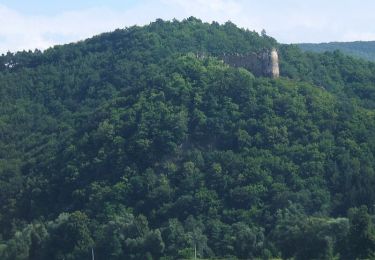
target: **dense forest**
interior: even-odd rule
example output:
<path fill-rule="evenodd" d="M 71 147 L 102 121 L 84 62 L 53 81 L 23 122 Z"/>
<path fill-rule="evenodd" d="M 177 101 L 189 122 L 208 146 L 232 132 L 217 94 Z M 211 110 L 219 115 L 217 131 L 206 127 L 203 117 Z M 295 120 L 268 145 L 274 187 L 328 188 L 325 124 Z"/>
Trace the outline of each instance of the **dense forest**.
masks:
<path fill-rule="evenodd" d="M 0 259 L 91 259 L 93 252 L 96 259 L 187 259 L 195 257 L 209 259 L 367 259 L 375 255 L 375 63 L 353 58 L 338 51 L 323 53 L 306 53 L 293 45 L 282 45 L 270 36 L 239 28 L 232 23 L 204 23 L 192 17 L 182 21 L 156 21 L 144 27 L 135 26 L 99 35 L 81 42 L 51 48 L 44 51 L 8 53 L 0 57 Z M 281 78 L 256 77 L 246 69 L 230 67 L 221 61 L 220 56 L 229 53 L 249 53 L 276 47 L 279 51 Z"/>
<path fill-rule="evenodd" d="M 320 43 L 316 44 L 310 43 L 303 43 L 298 45 L 302 50 L 322 53 L 327 51 L 332 52 L 336 50 L 339 50 L 348 55 L 356 57 L 375 62 L 375 41 L 356 41 L 354 42 L 338 42 Z"/>

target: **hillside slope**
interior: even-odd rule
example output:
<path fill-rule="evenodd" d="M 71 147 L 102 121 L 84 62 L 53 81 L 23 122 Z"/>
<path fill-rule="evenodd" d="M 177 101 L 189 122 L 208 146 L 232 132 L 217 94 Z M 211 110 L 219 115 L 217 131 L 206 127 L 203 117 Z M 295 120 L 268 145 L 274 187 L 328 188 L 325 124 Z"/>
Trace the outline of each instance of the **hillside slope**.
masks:
<path fill-rule="evenodd" d="M 369 257 L 375 250 L 374 227 L 371 219 L 375 202 L 375 102 L 375 64 L 351 58 L 340 53 L 306 54 L 294 46 L 280 45 L 271 37 L 240 29 L 230 22 L 223 25 L 203 23 L 194 17 L 183 21 L 157 21 L 145 27 L 136 26 L 97 36 L 82 42 L 52 48 L 42 52 L 10 53 L 1 57 L 0 82 L 0 259 L 85 259 L 90 257 L 92 249 L 98 259 L 177 259 L 193 257 L 195 247 L 199 257 L 245 259 L 277 257 L 303 259 L 331 259 L 335 256 L 350 259 Z M 250 71 L 225 65 L 219 57 L 225 53 L 247 53 L 273 47 L 279 48 L 281 79 L 255 77 Z"/>
<path fill-rule="evenodd" d="M 316 44 L 308 43 L 297 44 L 302 50 L 316 52 L 320 53 L 328 51 L 332 52 L 338 50 L 346 54 L 351 56 L 361 58 L 370 61 L 375 62 L 375 41 L 357 41 L 353 42 L 338 42 L 320 43 Z"/>

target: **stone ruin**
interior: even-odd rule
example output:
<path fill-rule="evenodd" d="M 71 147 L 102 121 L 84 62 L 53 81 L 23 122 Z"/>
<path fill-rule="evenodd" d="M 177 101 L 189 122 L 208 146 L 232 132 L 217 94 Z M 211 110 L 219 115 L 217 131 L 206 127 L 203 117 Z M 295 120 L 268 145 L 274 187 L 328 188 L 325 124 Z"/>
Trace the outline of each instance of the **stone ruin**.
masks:
<path fill-rule="evenodd" d="M 227 64 L 231 66 L 244 68 L 250 71 L 256 76 L 268 77 L 273 78 L 278 78 L 280 74 L 279 67 L 279 61 L 277 49 L 273 48 L 270 50 L 264 50 L 258 53 L 238 54 L 226 54 L 222 56 L 223 61 Z"/>

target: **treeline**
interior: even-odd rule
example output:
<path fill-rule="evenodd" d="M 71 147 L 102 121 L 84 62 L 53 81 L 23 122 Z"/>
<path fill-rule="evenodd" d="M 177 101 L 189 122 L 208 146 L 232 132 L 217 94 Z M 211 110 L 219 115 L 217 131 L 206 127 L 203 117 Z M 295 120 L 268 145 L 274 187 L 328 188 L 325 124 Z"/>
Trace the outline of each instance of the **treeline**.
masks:
<path fill-rule="evenodd" d="M 375 60 L 375 41 L 355 41 L 353 42 L 338 42 L 320 43 L 316 44 L 312 43 L 305 43 L 297 44 L 302 50 L 321 53 L 326 52 L 333 52 L 339 50 L 348 55 L 359 58 L 374 62 Z"/>
<path fill-rule="evenodd" d="M 375 64 L 353 59 L 337 52 L 330 54 L 305 54 L 295 47 L 278 45 L 271 37 L 240 29 L 229 22 L 223 25 L 202 23 L 194 17 L 183 21 L 157 21 L 145 27 L 133 27 L 98 36 L 76 44 L 55 47 L 44 52 L 26 52 L 2 55 L 3 65 L 0 76 L 0 259 L 82 259 L 91 257 L 92 250 L 98 259 L 180 259 L 193 257 L 195 249 L 200 258 L 270 259 L 279 257 L 301 259 L 361 259 L 371 257 L 375 251 L 375 233 L 373 221 L 375 198 L 375 117 L 373 100 Z M 277 46 L 280 52 L 282 77 L 276 80 L 255 77 L 247 70 L 229 67 L 216 57 L 224 53 L 244 53 Z"/>

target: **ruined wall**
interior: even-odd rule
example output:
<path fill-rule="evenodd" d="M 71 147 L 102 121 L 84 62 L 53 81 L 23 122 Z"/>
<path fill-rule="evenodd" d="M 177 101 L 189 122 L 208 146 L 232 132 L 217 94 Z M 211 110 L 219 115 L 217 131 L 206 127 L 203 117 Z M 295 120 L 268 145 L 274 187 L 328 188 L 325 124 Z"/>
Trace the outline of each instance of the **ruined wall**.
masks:
<path fill-rule="evenodd" d="M 222 57 L 224 62 L 231 66 L 238 67 L 242 67 L 248 70 L 257 76 L 269 77 L 274 78 L 278 78 L 280 73 L 279 70 L 279 62 L 277 50 L 273 48 L 273 49 L 269 50 L 265 50 L 258 53 L 240 54 L 225 55 Z"/>

